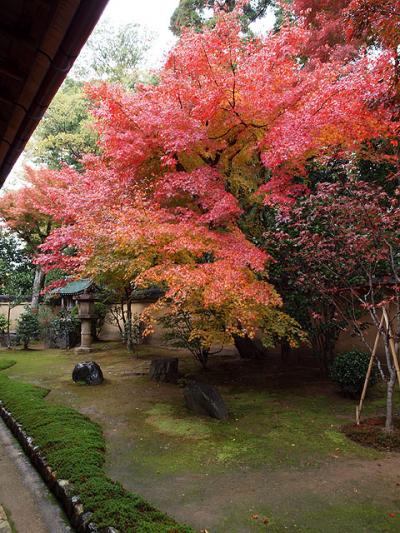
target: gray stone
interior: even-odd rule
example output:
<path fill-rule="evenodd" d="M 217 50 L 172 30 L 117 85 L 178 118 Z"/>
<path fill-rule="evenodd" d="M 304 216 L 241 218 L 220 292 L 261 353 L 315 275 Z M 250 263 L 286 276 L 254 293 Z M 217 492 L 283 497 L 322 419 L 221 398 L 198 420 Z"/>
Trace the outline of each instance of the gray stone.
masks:
<path fill-rule="evenodd" d="M 7 518 L 6 514 L 2 506 L 0 504 L 0 533 L 12 533 L 12 530 Z"/>
<path fill-rule="evenodd" d="M 217 389 L 207 384 L 189 381 L 184 390 L 184 397 L 187 408 L 192 411 L 198 414 L 205 415 L 221 420 L 225 420 L 229 418 L 228 410 L 222 398 Z"/>
<path fill-rule="evenodd" d="M 178 379 L 178 358 L 159 358 L 151 361 L 149 373 L 151 379 L 160 382 L 170 382 L 175 383 Z"/>

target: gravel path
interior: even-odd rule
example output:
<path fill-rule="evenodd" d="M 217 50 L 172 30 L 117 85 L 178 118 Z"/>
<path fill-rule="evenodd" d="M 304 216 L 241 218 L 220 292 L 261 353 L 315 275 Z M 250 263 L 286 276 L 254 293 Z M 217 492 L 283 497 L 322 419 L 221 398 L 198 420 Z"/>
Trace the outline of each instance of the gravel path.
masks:
<path fill-rule="evenodd" d="M 17 442 L 0 418 L 0 503 L 5 509 L 17 533 L 63 533 L 72 532 L 65 516 L 38 474 L 34 469 Z"/>

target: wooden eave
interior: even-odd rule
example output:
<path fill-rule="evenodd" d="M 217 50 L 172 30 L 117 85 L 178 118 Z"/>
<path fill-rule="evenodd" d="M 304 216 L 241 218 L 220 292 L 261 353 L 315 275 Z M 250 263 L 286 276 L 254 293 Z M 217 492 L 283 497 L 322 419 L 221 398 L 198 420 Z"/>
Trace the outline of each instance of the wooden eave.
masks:
<path fill-rule="evenodd" d="M 108 0 L 0 0 L 0 188 L 5 180 L 70 69 L 97 22 Z"/>

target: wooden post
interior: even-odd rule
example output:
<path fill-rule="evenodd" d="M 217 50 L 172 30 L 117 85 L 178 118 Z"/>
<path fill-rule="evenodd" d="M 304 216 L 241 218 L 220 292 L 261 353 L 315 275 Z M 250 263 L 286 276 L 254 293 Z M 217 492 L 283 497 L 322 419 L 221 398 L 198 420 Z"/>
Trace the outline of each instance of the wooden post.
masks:
<path fill-rule="evenodd" d="M 393 359 L 394 364 L 396 371 L 399 385 L 400 387 L 400 369 L 396 351 L 390 325 L 388 313 L 387 314 L 386 308 L 383 308 L 383 315 L 385 318 L 386 326 L 388 331 L 389 337 L 389 343 Z"/>
<path fill-rule="evenodd" d="M 383 324 L 384 314 L 382 314 L 381 320 L 378 329 L 370 359 L 368 369 L 366 375 L 362 392 L 359 404 L 356 408 L 356 422 L 358 426 L 360 423 L 360 417 L 363 404 L 365 398 L 368 385 L 373 366 L 379 341 L 380 334 L 380 330 Z"/>

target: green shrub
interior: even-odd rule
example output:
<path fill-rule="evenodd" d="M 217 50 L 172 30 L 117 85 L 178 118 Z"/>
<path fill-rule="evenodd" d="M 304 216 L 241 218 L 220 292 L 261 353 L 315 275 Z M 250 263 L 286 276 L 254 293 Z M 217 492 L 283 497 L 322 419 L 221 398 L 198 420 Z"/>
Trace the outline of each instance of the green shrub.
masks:
<path fill-rule="evenodd" d="M 54 318 L 56 313 L 55 309 L 50 307 L 46 305 L 41 305 L 37 315 L 40 326 L 40 334 L 42 339 L 46 339 L 51 323 Z"/>
<path fill-rule="evenodd" d="M 332 379 L 340 388 L 344 392 L 352 396 L 358 396 L 362 391 L 369 363 L 370 359 L 370 354 L 359 350 L 353 350 L 338 355 L 335 359 L 330 370 L 330 375 Z M 375 364 L 372 370 L 369 382 L 369 386 L 373 386 L 377 382 L 378 376 L 378 370 Z"/>
<path fill-rule="evenodd" d="M 33 313 L 31 309 L 27 306 L 24 311 L 20 316 L 17 322 L 16 331 L 18 339 L 23 345 L 24 349 L 28 349 L 29 344 L 31 340 L 35 340 L 39 338 L 40 334 L 40 326 L 37 314 Z"/>
<path fill-rule="evenodd" d="M 50 347 L 55 347 L 63 349 L 68 349 L 74 347 L 79 343 L 81 326 L 80 321 L 76 314 L 66 309 L 61 309 L 59 313 L 53 317 L 49 325 L 47 334 Z"/>
<path fill-rule="evenodd" d="M 5 316 L 2 314 L 0 314 L 0 334 L 3 335 L 6 333 L 7 329 L 8 322 L 6 316 Z"/>
<path fill-rule="evenodd" d="M 110 307 L 102 302 L 95 302 L 94 305 L 94 330 L 96 340 L 97 338 L 100 333 L 105 321 L 109 308 Z"/>
<path fill-rule="evenodd" d="M 56 471 L 59 479 L 67 479 L 72 482 L 75 494 L 79 494 L 85 510 L 93 512 L 93 519 L 100 527 L 111 526 L 124 533 L 195 533 L 190 527 L 178 524 L 171 518 L 153 507 L 138 495 L 128 492 L 123 486 L 107 477 L 104 472 L 105 450 L 105 442 L 100 426 L 78 412 L 68 407 L 47 402 L 45 398 L 49 392 L 42 388 L 12 380 L 0 374 L 0 399 L 39 447 L 52 469 Z M 0 369 L 12 365 L 14 361 L 0 359 Z"/>

